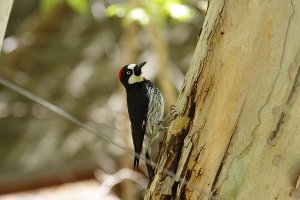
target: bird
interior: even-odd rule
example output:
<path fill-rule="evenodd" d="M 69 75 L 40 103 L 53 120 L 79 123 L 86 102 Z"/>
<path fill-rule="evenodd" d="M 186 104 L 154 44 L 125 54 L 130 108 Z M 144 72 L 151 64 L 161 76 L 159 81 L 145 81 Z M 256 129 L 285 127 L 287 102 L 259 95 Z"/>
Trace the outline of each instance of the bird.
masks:
<path fill-rule="evenodd" d="M 149 161 L 146 161 L 146 169 L 147 167 L 149 181 L 153 180 L 154 174 L 154 170 L 153 165 L 149 163 L 150 159 L 151 151 L 151 146 L 154 141 L 159 135 L 159 128 L 161 123 L 163 119 L 164 107 L 164 102 L 163 97 L 159 89 L 149 80 L 143 77 L 142 68 L 146 65 L 146 61 L 139 64 L 128 64 L 121 68 L 119 72 L 119 79 L 123 86 L 125 87 L 127 99 L 127 105 L 129 117 L 131 124 L 131 131 L 135 154 L 133 165 L 134 170 L 138 172 L 139 160 L 141 154 Z"/>

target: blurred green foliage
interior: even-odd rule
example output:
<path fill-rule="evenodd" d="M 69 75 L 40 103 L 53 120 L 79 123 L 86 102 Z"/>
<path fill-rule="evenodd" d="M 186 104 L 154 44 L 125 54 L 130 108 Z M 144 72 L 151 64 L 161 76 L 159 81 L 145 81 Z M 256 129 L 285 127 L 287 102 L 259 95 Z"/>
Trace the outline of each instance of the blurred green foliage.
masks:
<path fill-rule="evenodd" d="M 59 1 L 60 0 L 40 0 L 40 7 L 41 11 L 45 13 L 49 13 L 57 4 Z"/>
<path fill-rule="evenodd" d="M 87 15 L 89 11 L 89 4 L 88 0 L 65 0 L 72 9 L 82 15 Z M 40 2 L 41 11 L 44 13 L 49 13 L 56 5 L 62 1 L 63 0 L 40 0 L 41 4 Z"/>
<path fill-rule="evenodd" d="M 125 22 L 136 21 L 143 25 L 148 24 L 150 17 L 154 18 L 161 23 L 165 23 L 168 18 L 174 19 L 178 22 L 185 22 L 191 20 L 194 15 L 194 10 L 186 5 L 184 1 L 180 0 L 147 0 L 138 2 L 138 6 L 133 7 L 131 2 L 129 0 L 125 3 L 111 4 L 106 10 L 106 15 L 109 17 L 117 16 L 125 19 Z M 87 15 L 89 11 L 89 0 L 65 0 L 72 9 L 82 15 Z M 43 13 L 47 13 L 57 5 L 61 0 L 40 0 L 41 9 Z"/>
<path fill-rule="evenodd" d="M 145 25 L 149 23 L 150 17 L 158 22 L 163 24 L 166 23 L 167 19 L 170 18 L 178 22 L 184 22 L 188 21 L 192 19 L 195 13 L 193 9 L 187 6 L 184 1 L 180 0 L 148 0 L 144 1 L 139 1 L 136 7 L 132 7 L 132 3 L 128 2 L 126 3 L 114 4 L 110 6 L 106 9 L 106 15 L 110 17 L 117 16 L 125 19 L 125 22 L 135 21 L 140 23 L 141 25 Z"/>
<path fill-rule="evenodd" d="M 68 3 L 71 7 L 72 8 L 79 13 L 84 15 L 88 14 L 89 9 L 89 5 L 88 0 L 67 0 Z"/>

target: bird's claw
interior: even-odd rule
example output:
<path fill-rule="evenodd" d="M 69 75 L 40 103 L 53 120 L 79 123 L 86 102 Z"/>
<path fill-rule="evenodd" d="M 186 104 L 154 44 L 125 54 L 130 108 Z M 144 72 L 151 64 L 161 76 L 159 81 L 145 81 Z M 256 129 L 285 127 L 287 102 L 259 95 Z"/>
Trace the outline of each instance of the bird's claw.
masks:
<path fill-rule="evenodd" d="M 174 119 L 176 116 L 180 114 L 176 106 L 175 105 L 171 105 L 170 108 L 170 121 Z"/>
<path fill-rule="evenodd" d="M 159 129 L 160 132 L 167 132 L 168 128 L 168 127 L 161 126 Z"/>
<path fill-rule="evenodd" d="M 156 122 L 156 126 L 157 124 L 158 126 L 162 124 L 162 122 L 164 121 L 160 120 Z"/>

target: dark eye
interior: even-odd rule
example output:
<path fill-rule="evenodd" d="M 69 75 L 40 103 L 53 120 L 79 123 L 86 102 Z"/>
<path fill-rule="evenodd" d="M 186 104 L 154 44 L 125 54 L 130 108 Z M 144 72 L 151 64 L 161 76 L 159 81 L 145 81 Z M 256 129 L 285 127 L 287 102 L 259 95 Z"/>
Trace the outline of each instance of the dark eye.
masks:
<path fill-rule="evenodd" d="M 131 71 L 127 71 L 127 75 L 130 75 L 131 73 Z"/>

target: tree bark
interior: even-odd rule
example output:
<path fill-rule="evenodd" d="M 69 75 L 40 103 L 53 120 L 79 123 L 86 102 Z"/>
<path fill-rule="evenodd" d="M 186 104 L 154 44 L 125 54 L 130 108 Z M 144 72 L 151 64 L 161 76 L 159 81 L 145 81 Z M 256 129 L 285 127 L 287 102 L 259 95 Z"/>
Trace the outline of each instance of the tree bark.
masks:
<path fill-rule="evenodd" d="M 171 123 L 160 156 L 156 170 L 156 175 L 145 195 L 145 199 L 278 199 L 299 199 L 300 152 L 300 99 L 299 95 L 300 71 L 300 1 L 296 0 L 287 1 L 279 0 L 275 2 L 271 0 L 259 1 L 254 0 L 240 1 L 218 1 L 210 0 L 209 6 L 201 35 L 199 40 L 179 98 L 176 105 L 180 113 Z M 174 179 L 163 170 L 168 169 L 176 174 Z M 184 178 L 186 182 L 179 181 Z"/>
<path fill-rule="evenodd" d="M 11 9 L 13 2 L 13 0 L 0 0 L 0 32 L 0 52 L 1 54 L 2 45 L 4 36 L 6 29 L 7 24 Z"/>

